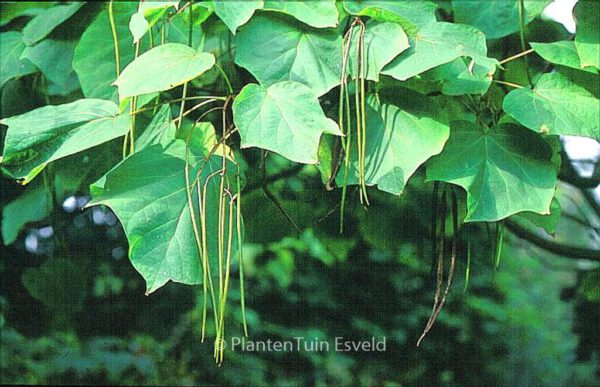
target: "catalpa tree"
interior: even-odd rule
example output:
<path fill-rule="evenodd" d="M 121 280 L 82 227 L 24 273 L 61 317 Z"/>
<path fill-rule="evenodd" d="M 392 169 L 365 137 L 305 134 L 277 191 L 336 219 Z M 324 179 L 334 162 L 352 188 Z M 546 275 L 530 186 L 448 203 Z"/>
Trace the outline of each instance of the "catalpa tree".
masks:
<path fill-rule="evenodd" d="M 4 174 L 19 185 L 38 185 L 5 208 L 2 233 L 5 244 L 11 244 L 26 223 L 48 215 L 53 201 L 62 199 L 65 192 L 82 189 L 92 197 L 87 206 L 106 206 L 116 214 L 128 238 L 130 262 L 146 281 L 148 295 L 171 281 L 200 287 L 203 307 L 202 338 L 210 325 L 216 344 L 225 339 L 225 316 L 233 270 L 243 283 L 244 214 L 261 210 L 244 206 L 243 193 L 260 187 L 289 221 L 291 232 L 300 227 L 268 185 L 311 165 L 319 173 L 323 190 L 337 197 L 338 204 L 325 215 L 337 215 L 341 234 L 358 207 L 368 209 L 373 190 L 384 191 L 390 201 L 399 200 L 414 174 L 424 175 L 433 199 L 432 239 L 437 283 L 434 306 L 423 335 L 430 329 L 441 310 L 455 273 L 459 232 L 468 223 L 496 223 L 496 265 L 501 255 L 505 220 L 520 216 L 552 233 L 561 209 L 554 197 L 561 166 L 561 135 L 580 136 L 600 140 L 599 64 L 599 2 L 581 0 L 576 7 L 577 33 L 572 35 L 561 29 L 541 32 L 537 19 L 550 0 L 476 1 L 332 1 L 189 1 L 88 3 L 2 3 L 1 85 L 20 77 L 32 77 L 44 100 L 39 107 L 6 115 L 1 121 L 5 134 L 1 167 Z M 270 176 L 265 169 L 272 157 L 282 157 L 297 165 Z M 214 346 L 217 362 L 223 361 L 222 346 Z M 88 186 L 90 171 L 101 177 Z M 71 167 L 60 167 L 56 163 L 72 159 Z M 585 257 L 598 258 L 597 252 L 586 252 Z M 78 163 L 83 151 L 87 162 Z"/>

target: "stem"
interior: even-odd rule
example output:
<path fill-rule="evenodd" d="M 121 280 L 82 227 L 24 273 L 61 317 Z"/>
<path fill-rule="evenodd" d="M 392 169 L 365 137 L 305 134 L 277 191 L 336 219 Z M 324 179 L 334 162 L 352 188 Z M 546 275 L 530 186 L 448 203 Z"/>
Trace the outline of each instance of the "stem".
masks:
<path fill-rule="evenodd" d="M 495 252 L 495 259 L 494 271 L 499 267 L 502 251 L 504 236 L 504 223 L 500 221 L 497 224 L 497 238 Z"/>
<path fill-rule="evenodd" d="M 185 106 L 187 91 L 188 82 L 185 82 L 183 86 L 183 87 L 180 110 L 179 115 L 178 121 L 176 127 L 178 131 L 181 126 L 184 115 Z"/>
<path fill-rule="evenodd" d="M 351 132 L 350 128 L 351 124 L 350 117 L 350 111 L 349 98 L 347 90 L 347 67 L 350 47 L 353 34 L 354 22 L 344 37 L 346 43 L 345 44 L 342 61 L 342 72 L 340 86 L 339 116 L 338 120 L 340 124 L 340 129 L 344 134 L 344 105 L 345 103 L 346 117 L 346 123 L 348 124 L 348 128 L 345 133 L 346 139 L 342 138 L 342 144 L 345 152 L 344 159 L 344 173 L 341 204 L 340 213 L 340 234 L 343 233 L 345 209 L 345 204 L 347 192 L 347 179 L 349 171 L 351 140 Z"/>
<path fill-rule="evenodd" d="M 509 57 L 500 61 L 499 64 L 501 65 L 507 63 L 511 61 L 522 57 L 534 52 L 534 49 L 532 48 L 527 50 Z"/>
<path fill-rule="evenodd" d="M 524 86 L 509 82 L 497 80 L 493 80 L 494 83 L 496 83 L 509 86 L 512 87 L 520 89 L 523 89 L 524 87 Z"/>
<path fill-rule="evenodd" d="M 365 96 L 365 66 L 364 43 L 364 38 L 365 26 L 361 21 L 361 28 L 359 38 L 360 77 L 361 91 L 361 102 L 362 134 L 361 166 L 362 182 L 362 190 L 365 202 L 368 206 L 369 204 L 366 187 L 365 159 L 366 155 L 366 119 Z"/>
<path fill-rule="evenodd" d="M 526 52 L 526 46 L 524 33 L 525 25 L 525 13 L 524 0 L 517 0 L 519 3 L 519 14 L 520 30 L 520 34 L 521 50 Z M 533 87 L 529 66 L 527 58 L 525 58 L 526 72 L 528 80 L 530 86 Z"/>
<path fill-rule="evenodd" d="M 120 58 L 119 51 L 118 40 L 115 22 L 113 12 L 113 2 L 112 0 L 109 2 L 108 9 L 109 20 L 110 24 L 112 33 L 115 52 L 116 71 L 117 79 L 120 74 Z"/>
<path fill-rule="evenodd" d="M 228 77 L 221 66 L 217 63 L 215 63 L 215 66 L 219 71 L 223 77 L 227 85 L 230 95 L 233 95 L 234 93 L 234 89 L 233 91 L 232 85 Z"/>
<path fill-rule="evenodd" d="M 189 12 L 188 10 L 189 16 L 189 24 L 188 39 L 188 44 L 191 48 L 192 47 L 193 39 L 193 11 L 192 7 L 193 3 L 193 0 L 190 0 L 188 4 L 189 4 Z"/>
<path fill-rule="evenodd" d="M 242 203 L 241 196 L 241 180 L 240 176 L 239 167 L 238 168 L 238 173 L 236 177 L 237 187 L 237 211 L 236 226 L 238 246 L 239 262 L 239 270 L 240 292 L 240 298 L 242 314 L 242 318 L 244 331 L 244 334 L 247 338 L 248 334 L 247 325 L 245 310 L 244 276 L 243 261 L 243 250 L 242 246 L 243 244 L 241 226 L 242 221 L 241 210 Z"/>
<path fill-rule="evenodd" d="M 467 264 L 465 274 L 465 283 L 463 293 L 466 293 L 468 287 L 470 276 L 471 255 L 471 242 L 472 241 L 468 240 L 467 245 Z"/>

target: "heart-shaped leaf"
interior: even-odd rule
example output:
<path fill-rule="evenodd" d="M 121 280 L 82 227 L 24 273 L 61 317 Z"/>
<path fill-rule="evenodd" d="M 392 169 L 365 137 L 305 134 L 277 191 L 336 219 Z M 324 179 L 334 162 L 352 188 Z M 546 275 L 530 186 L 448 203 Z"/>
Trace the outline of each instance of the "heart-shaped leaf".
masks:
<path fill-rule="evenodd" d="M 600 140 L 600 101 L 584 88 L 572 82 L 567 78 L 559 73 L 549 73 L 541 76 L 538 80 L 533 90 L 524 88 L 511 91 L 504 99 L 503 107 L 506 112 L 529 129 L 546 134 L 585 136 Z"/>
<path fill-rule="evenodd" d="M 95 146 L 124 135 L 130 128 L 130 115 L 119 115 L 117 106 L 114 102 L 96 99 L 82 99 L 68 104 L 44 106 L 21 115 L 3 119 L 0 122 L 8 127 L 4 148 L 2 163 L 2 168 L 16 179 L 23 179 L 22 183 L 26 184 L 42 171 L 46 164 L 56 160 Z"/>
<path fill-rule="evenodd" d="M 321 134 L 326 133 L 341 135 L 337 124 L 325 116 L 319 104 L 317 97 L 310 88 L 298 82 L 290 81 L 276 83 L 268 87 L 252 84 L 245 86 L 235 100 L 233 105 L 234 119 L 241 136 L 241 144 L 243 148 L 255 146 L 275 152 L 293 161 L 310 164 L 316 164 L 318 160 L 317 155 Z"/>
<path fill-rule="evenodd" d="M 260 14 L 253 17 L 251 21 L 240 29 L 237 38 L 237 50 L 235 63 L 245 68 L 264 86 L 268 86 L 276 82 L 286 80 L 298 81 L 310 87 L 319 96 L 325 93 L 340 83 L 341 73 L 342 39 L 340 35 L 332 31 L 322 31 L 307 27 L 300 26 L 292 20 L 286 18 Z"/>
<path fill-rule="evenodd" d="M 443 181 L 459 185 L 467 191 L 467 215 L 464 221 L 497 221 L 519 212 L 527 211 L 543 214 L 549 214 L 556 183 L 556 173 L 551 160 L 552 152 L 550 147 L 539 135 L 518 126 L 510 124 L 504 124 L 486 132 L 479 126 L 467 121 L 456 121 L 451 124 L 451 135 L 441 154 L 432 158 L 427 165 L 427 176 L 429 180 Z"/>
<path fill-rule="evenodd" d="M 166 43 L 150 50 L 141 55 L 124 69 L 114 84 L 118 86 L 119 98 L 122 100 L 129 97 L 172 89 L 199 76 L 215 65 L 215 58 L 213 54 L 197 51 L 186 45 L 178 43 Z"/>

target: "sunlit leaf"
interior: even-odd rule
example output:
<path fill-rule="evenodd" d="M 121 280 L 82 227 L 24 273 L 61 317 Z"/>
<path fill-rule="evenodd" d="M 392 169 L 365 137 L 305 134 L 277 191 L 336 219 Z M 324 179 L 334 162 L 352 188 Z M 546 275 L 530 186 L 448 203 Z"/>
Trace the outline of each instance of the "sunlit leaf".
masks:
<path fill-rule="evenodd" d="M 258 147 L 273 151 L 293 161 L 310 164 L 314 164 L 318 162 L 317 154 L 320 138 L 323 133 L 335 134 L 340 135 L 339 129 L 336 123 L 325 116 L 318 102 L 317 97 L 311 89 L 301 83 L 292 81 L 282 81 L 268 87 L 252 84 L 245 86 L 235 100 L 233 105 L 234 119 L 240 133 L 242 141 L 241 148 Z"/>
<path fill-rule="evenodd" d="M 580 57 L 577 50 L 575 41 L 558 41 L 557 42 L 547 43 L 530 43 L 531 47 L 543 58 L 549 62 L 577 69 L 582 69 Z M 597 74 L 598 70 L 592 67 L 587 67 L 583 70 Z"/>
<path fill-rule="evenodd" d="M 290 15 L 304 23 L 316 28 L 335 27 L 338 22 L 338 11 L 335 5 L 335 0 L 315 0 L 308 2 L 284 0 L 265 0 L 264 5 L 264 10 L 278 11 Z"/>
<path fill-rule="evenodd" d="M 68 104 L 44 106 L 21 115 L 0 120 L 0 124 L 8 125 L 1 167 L 14 178 L 23 180 L 23 184 L 28 183 L 44 168 L 46 164 L 56 160 L 95 146 L 124 135 L 129 130 L 130 122 L 130 115 L 119 115 L 117 106 L 114 102 L 95 99 L 83 99 Z"/>
<path fill-rule="evenodd" d="M 550 148 L 537 134 L 515 125 L 504 124 L 487 131 L 475 124 L 465 121 L 456 121 L 451 124 L 451 135 L 441 154 L 432 158 L 427 165 L 427 178 L 459 185 L 467 191 L 467 205 L 468 213 L 464 221 L 496 221 L 522 211 L 527 211 L 543 214 L 549 214 L 556 183 L 556 173 L 551 161 L 552 153 Z"/>
<path fill-rule="evenodd" d="M 534 131 L 546 134 L 555 134 L 585 136 L 600 140 L 600 101 L 585 89 L 573 83 L 559 73 L 549 73 L 541 76 L 532 90 L 526 88 L 513 90 L 505 97 L 503 105 L 504 110 L 523 125 Z"/>
<path fill-rule="evenodd" d="M 488 39 L 494 39 L 503 37 L 519 31 L 520 27 L 519 0 L 512 1 L 500 0 L 472 1 L 473 0 L 451 0 L 455 13 L 456 22 L 473 25 L 484 33 Z M 524 20 L 527 25 L 530 22 L 544 10 L 551 0 L 524 0 L 524 10 L 525 8 Z"/>
<path fill-rule="evenodd" d="M 471 26 L 441 22 L 426 25 L 419 30 L 415 37 L 409 39 L 411 47 L 399 56 L 383 69 L 382 73 L 393 77 L 399 80 L 406 80 L 427 70 L 452 61 L 461 57 L 468 57 L 475 63 L 486 69 L 488 74 L 493 75 L 498 61 L 487 57 L 487 49 L 485 35 Z"/>
<path fill-rule="evenodd" d="M 261 9 L 265 3 L 261 0 L 253 1 L 231 1 L 213 0 L 214 11 L 217 15 L 227 26 L 231 32 L 235 35 L 238 27 L 248 22 L 257 9 Z"/>
<path fill-rule="evenodd" d="M 251 21 L 240 29 L 237 39 L 237 50 L 235 63 L 245 68 L 264 86 L 268 86 L 278 81 L 289 80 L 301 82 L 308 86 L 319 96 L 325 93 L 335 86 L 339 84 L 341 75 L 342 37 L 333 31 L 323 31 L 301 26 L 291 20 L 269 15 L 260 14 L 253 17 Z"/>
<path fill-rule="evenodd" d="M 435 10 L 437 5 L 429 1 L 397 0 L 365 0 L 359 1 L 349 0 L 345 0 L 343 4 L 348 13 L 353 15 L 368 16 L 379 21 L 399 23 L 408 34 L 412 35 L 421 27 L 425 25 L 436 21 Z"/>
<path fill-rule="evenodd" d="M 364 54 L 366 79 L 375 81 L 379 81 L 379 74 L 385 65 L 392 61 L 398 55 L 409 48 L 408 38 L 399 24 L 387 22 L 371 22 L 366 24 L 364 36 Z M 355 26 L 351 48 L 349 54 L 348 72 L 353 76 L 356 74 L 356 61 L 360 26 Z"/>
<path fill-rule="evenodd" d="M 593 65 L 596 69 L 600 69 L 600 2 L 596 1 L 580 1 L 575 9 L 577 20 L 577 33 L 575 37 L 575 42 L 581 61 L 581 68 L 586 68 Z"/>
<path fill-rule="evenodd" d="M 129 244 L 129 257 L 133 265 L 144 278 L 147 285 L 147 293 L 152 293 L 170 280 L 186 284 L 198 284 L 202 282 L 202 265 L 195 239 L 185 185 L 185 142 L 177 140 L 165 148 L 159 145 L 148 147 L 125 160 L 92 186 L 93 199 L 90 205 L 105 204 L 113 210 L 123 225 Z M 221 175 L 219 173 L 208 182 L 207 195 L 207 214 L 206 223 L 211 236 L 208 240 L 209 259 L 214 265 L 219 250 L 216 235 L 217 229 L 219 196 L 218 191 Z M 202 170 L 200 180 L 203 186 L 209 175 L 221 168 L 223 158 L 215 156 L 207 163 L 195 162 L 190 174 L 190 181 L 194 181 L 199 168 L 206 165 Z M 233 254 L 237 251 L 237 238 L 233 238 Z M 193 203 L 198 203 L 197 192 L 195 189 Z M 235 167 L 231 164 L 227 171 L 234 171 Z M 235 177 L 231 177 L 230 181 L 235 181 Z M 144 169 L 144 174 L 137 173 Z M 226 229 L 225 241 L 228 234 Z"/>
<path fill-rule="evenodd" d="M 118 86 L 119 98 L 123 99 L 129 97 L 172 89 L 199 76 L 211 68 L 215 63 L 215 58 L 211 53 L 199 52 L 186 45 L 178 43 L 166 43 L 150 50 L 141 55 L 124 69 L 114 84 Z"/>
<path fill-rule="evenodd" d="M 88 98 L 97 98 L 118 101 L 117 89 L 113 84 L 117 77 L 117 68 L 115 60 L 115 48 L 107 10 L 102 10 L 83 34 L 76 47 L 73 62 L 73 67 L 79 79 L 84 96 Z M 134 47 L 131 43 L 131 37 L 128 26 L 131 15 L 137 11 L 137 3 L 131 2 L 113 2 L 115 24 L 119 50 L 120 71 L 134 59 Z M 142 45 L 141 50 L 145 49 Z"/>
<path fill-rule="evenodd" d="M 449 135 L 449 126 L 423 114 L 412 114 L 391 104 L 381 103 L 372 97 L 366 110 L 367 116 L 367 130 L 365 160 L 365 177 L 367 186 L 376 185 L 380 190 L 397 195 L 401 194 L 409 178 L 417 169 L 422 164 L 432 156 L 441 152 Z M 346 184 L 359 184 L 358 164 L 356 148 L 352 147 L 351 162 Z M 337 176 L 337 185 L 341 186 L 344 182 L 344 172 L 340 171 Z"/>

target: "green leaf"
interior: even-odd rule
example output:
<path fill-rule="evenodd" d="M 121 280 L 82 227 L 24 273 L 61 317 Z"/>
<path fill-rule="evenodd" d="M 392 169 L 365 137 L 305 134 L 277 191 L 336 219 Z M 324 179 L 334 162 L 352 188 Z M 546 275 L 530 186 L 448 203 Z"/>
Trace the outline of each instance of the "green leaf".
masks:
<path fill-rule="evenodd" d="M 2 2 L 1 6 L 0 19 L 0 27 L 8 23 L 14 19 L 21 16 L 35 16 L 42 12 L 45 9 L 54 6 L 56 2 L 41 2 L 20 1 L 16 2 Z"/>
<path fill-rule="evenodd" d="M 81 265 L 77 265 L 71 260 L 60 258 L 48 258 L 41 266 L 33 268 L 29 268 L 24 271 L 22 277 L 22 283 L 32 297 L 40 301 L 48 308 L 54 312 L 69 315 L 77 312 L 82 308 L 85 295 L 86 284 L 87 278 Z"/>
<path fill-rule="evenodd" d="M 596 69 L 600 69 L 600 3 L 597 1 L 582 1 L 577 4 L 575 10 L 577 21 L 577 32 L 575 38 L 575 42 L 581 61 L 581 68 L 586 68 L 593 65 Z"/>
<path fill-rule="evenodd" d="M 238 28 L 248 22 L 256 10 L 262 8 L 264 4 L 263 0 L 251 1 L 233 1 L 213 0 L 214 11 L 217 15 L 227 26 L 231 32 L 235 35 Z"/>
<path fill-rule="evenodd" d="M 20 32 L 12 31 L 0 33 L 0 89 L 9 80 L 16 77 L 20 77 L 31 73 L 36 72 L 36 68 L 29 60 L 21 59 L 21 56 L 26 47 L 22 40 L 22 35 Z"/>
<path fill-rule="evenodd" d="M 49 39 L 46 39 L 36 45 L 25 49 L 21 57 L 23 59 L 27 59 L 40 69 L 46 78 L 64 90 L 64 96 L 79 88 L 79 84 L 75 73 L 72 67 L 72 62 L 75 46 L 75 42 L 68 42 Z"/>
<path fill-rule="evenodd" d="M 194 154 L 208 156 L 213 149 L 217 145 L 218 141 L 215 129 L 212 123 L 208 122 L 202 122 L 194 123 L 190 121 L 185 121 L 178 130 L 177 134 L 177 138 L 186 141 L 190 132 L 193 127 L 193 132 L 189 144 L 190 148 Z M 222 144 L 218 149 L 214 150 L 214 155 L 223 155 L 225 149 Z"/>
<path fill-rule="evenodd" d="M 74 2 L 64 5 L 56 5 L 41 12 L 30 21 L 27 24 L 23 29 L 23 41 L 28 45 L 33 45 L 44 38 L 58 26 L 75 14 L 85 3 L 83 2 Z"/>
<path fill-rule="evenodd" d="M 265 0 L 264 5 L 264 10 L 277 11 L 290 15 L 302 22 L 316 28 L 336 27 L 338 23 L 338 11 L 335 4 L 335 0 L 316 0 L 308 2 L 289 0 L 279 0 L 275 1 L 269 0 Z"/>
<path fill-rule="evenodd" d="M 194 79 L 213 67 L 215 60 L 214 56 L 209 53 L 199 52 L 186 45 L 178 43 L 166 43 L 150 50 L 141 55 L 124 69 L 114 84 L 118 86 L 119 98 L 122 100 L 128 97 L 168 90 Z"/>
<path fill-rule="evenodd" d="M 455 21 L 458 23 L 463 23 L 472 25 L 482 31 L 488 39 L 495 39 L 503 37 L 519 31 L 520 29 L 519 0 L 510 1 L 504 0 L 488 0 L 484 1 L 462 0 L 452 0 L 452 4 L 455 12 Z M 525 18 L 525 23 L 527 24 L 540 14 L 551 0 L 524 0 Z"/>
<path fill-rule="evenodd" d="M 430 80 L 428 79 L 439 81 L 441 85 L 441 90 L 443 94 L 455 96 L 459 95 L 472 94 L 484 95 L 488 90 L 492 81 L 492 75 L 489 74 L 487 68 L 476 63 L 470 68 L 465 62 L 463 58 L 458 58 L 453 61 L 435 68 L 422 75 L 424 80 Z"/>
<path fill-rule="evenodd" d="M 600 140 L 600 101 L 582 87 L 575 84 L 559 73 L 548 73 L 542 75 L 537 82 L 533 90 L 523 88 L 511 91 L 504 99 L 503 109 L 520 123 L 532 130 L 546 134 L 585 136 Z"/>
<path fill-rule="evenodd" d="M 425 25 L 436 21 L 435 11 L 437 5 L 429 1 L 398 0 L 394 1 L 364 0 L 359 1 L 351 0 L 344 0 L 343 5 L 349 14 L 363 16 L 367 16 L 379 21 L 399 23 L 408 34 L 412 35 L 421 27 Z"/>
<path fill-rule="evenodd" d="M 166 12 L 171 7 L 178 8 L 179 1 L 145 1 L 140 3 L 137 13 L 133 14 L 129 22 L 129 29 L 133 37 L 133 44 L 137 43 L 146 33 Z"/>
<path fill-rule="evenodd" d="M 556 41 L 558 42 L 546 43 L 530 43 L 531 47 L 536 51 L 536 53 L 549 62 L 577 69 L 582 69 L 581 62 L 576 46 L 576 43 L 572 41 Z M 592 67 L 587 67 L 583 70 L 597 74 L 598 70 Z"/>
<path fill-rule="evenodd" d="M 550 214 L 545 215 L 541 215 L 536 213 L 530 212 L 524 212 L 516 214 L 516 218 L 520 219 L 524 219 L 536 226 L 540 227 L 547 233 L 551 235 L 555 234 L 557 225 L 561 215 L 561 206 L 559 201 L 555 198 L 552 199 L 550 210 Z"/>
<path fill-rule="evenodd" d="M 385 65 L 386 65 L 402 52 L 409 48 L 408 39 L 403 29 L 396 23 L 374 21 L 366 24 L 366 29 L 364 35 L 364 47 L 366 64 L 365 65 L 366 79 L 374 81 L 379 81 L 379 74 Z M 358 39 L 360 27 L 356 26 L 353 32 L 354 33 L 349 55 L 348 71 L 354 77 L 356 73 L 356 61 L 358 45 Z"/>
<path fill-rule="evenodd" d="M 129 242 L 129 256 L 133 265 L 147 282 L 147 294 L 155 291 L 170 280 L 186 284 L 200 284 L 202 280 L 202 266 L 194 235 L 185 185 L 185 142 L 177 140 L 164 149 L 159 145 L 148 147 L 126 159 L 91 187 L 93 199 L 89 205 L 103 204 L 111 208 L 122 223 Z M 220 174 L 216 174 L 210 181 L 207 188 L 207 219 L 209 260 L 214 263 L 218 250 L 217 232 Z M 208 176 L 222 167 L 222 158 L 213 156 L 202 170 L 201 180 L 203 187 Z M 201 161 L 190 171 L 190 179 L 194 180 L 199 166 L 205 165 Z M 198 203 L 197 189 L 194 193 L 193 203 Z M 237 252 L 237 243 L 234 237 L 233 254 Z M 227 171 L 236 169 L 233 165 Z M 231 177 L 230 181 L 235 181 L 235 177 Z"/>
<path fill-rule="evenodd" d="M 53 106 L 45 106 L 18 116 L 2 119 L 0 123 L 8 126 L 5 142 L 2 164 L 3 169 L 16 179 L 23 179 L 23 184 L 29 183 L 44 168 L 46 164 L 56 160 L 95 146 L 124 135 L 129 130 L 130 120 L 129 115 L 118 115 L 118 108 L 115 102 L 95 99 L 85 99 L 66 104 Z"/>
<path fill-rule="evenodd" d="M 308 86 L 319 96 L 324 94 L 339 84 L 341 75 L 342 37 L 333 31 L 322 31 L 307 27 L 300 26 L 292 20 L 271 15 L 260 14 L 253 17 L 251 21 L 240 29 L 237 38 L 237 50 L 235 63 L 245 68 L 264 86 L 268 86 L 276 82 L 286 80 L 298 81 Z"/>
<path fill-rule="evenodd" d="M 75 49 L 73 67 L 79 79 L 84 96 L 88 98 L 97 98 L 118 101 L 117 88 L 112 85 L 117 77 L 117 73 L 115 61 L 115 48 L 107 10 L 102 10 L 83 34 Z M 137 2 L 113 2 L 115 23 L 119 49 L 120 65 L 120 71 L 134 58 L 134 47 L 131 43 L 131 37 L 128 27 L 130 16 L 137 11 Z M 143 44 L 139 50 L 144 51 Z"/>
<path fill-rule="evenodd" d="M 140 150 L 146 147 L 157 144 L 166 145 L 175 140 L 176 127 L 172 120 L 170 105 L 166 104 L 161 107 L 143 133 L 136 139 L 135 146 L 136 150 Z"/>
<path fill-rule="evenodd" d="M 47 190 L 41 184 L 35 188 L 24 192 L 13 201 L 7 204 L 2 210 L 2 237 L 4 245 L 9 245 L 16 241 L 19 234 L 26 224 L 38 221 L 43 219 L 51 213 L 51 198 Z"/>
<path fill-rule="evenodd" d="M 275 152 L 295 162 L 310 164 L 316 164 L 318 160 L 317 153 L 322 133 L 341 135 L 336 123 L 325 116 L 319 104 L 317 97 L 310 88 L 298 82 L 290 81 L 282 81 L 266 87 L 255 84 L 247 84 L 235 99 L 233 106 L 234 120 L 241 137 L 241 147 L 246 148 L 255 146 Z"/>
<path fill-rule="evenodd" d="M 481 32 L 471 26 L 442 22 L 427 25 L 420 29 L 415 37 L 410 39 L 410 47 L 383 69 L 382 74 L 389 75 L 399 80 L 406 80 L 434 67 L 450 62 L 461 57 L 470 57 L 474 62 L 487 70 L 487 74 L 493 75 L 498 62 L 494 59 L 487 57 L 487 49 L 485 37 Z"/>
<path fill-rule="evenodd" d="M 380 190 L 397 195 L 401 194 L 408 180 L 421 164 L 432 156 L 440 153 L 449 136 L 449 130 L 448 126 L 422 114 L 414 115 L 393 105 L 385 103 L 381 104 L 372 98 L 366 108 L 367 118 L 367 131 L 365 161 L 365 172 L 366 184 L 370 186 L 376 185 Z M 356 146 L 352 146 L 351 162 L 346 184 L 358 184 L 359 178 Z M 343 165 L 336 180 L 338 186 L 342 186 L 344 181 Z"/>
<path fill-rule="evenodd" d="M 522 211 L 527 211 L 543 214 L 549 214 L 556 183 L 556 174 L 551 160 L 552 152 L 547 143 L 536 134 L 518 126 L 510 124 L 503 124 L 486 132 L 475 124 L 465 121 L 456 121 L 451 124 L 451 135 L 441 154 L 431 159 L 427 165 L 427 180 L 443 181 L 461 186 L 467 191 L 467 215 L 464 221 L 496 221 Z"/>

